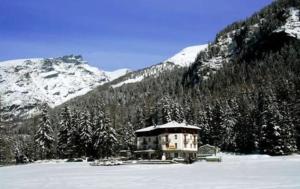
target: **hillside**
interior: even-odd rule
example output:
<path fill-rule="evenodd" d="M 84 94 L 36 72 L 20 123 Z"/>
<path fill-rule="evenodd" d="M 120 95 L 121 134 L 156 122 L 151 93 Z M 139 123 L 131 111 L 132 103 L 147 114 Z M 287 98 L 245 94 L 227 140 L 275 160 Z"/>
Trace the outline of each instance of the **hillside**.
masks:
<path fill-rule="evenodd" d="M 187 47 L 183 49 L 179 52 L 174 55 L 161 63 L 145 68 L 140 70 L 134 71 L 126 75 L 111 83 L 111 86 L 114 88 L 119 87 L 125 84 L 137 83 L 142 81 L 146 78 L 154 78 L 159 76 L 160 75 L 178 68 L 186 68 L 193 64 L 195 60 L 199 53 L 206 51 L 208 45 L 196 45 L 198 46 L 193 46 Z"/>

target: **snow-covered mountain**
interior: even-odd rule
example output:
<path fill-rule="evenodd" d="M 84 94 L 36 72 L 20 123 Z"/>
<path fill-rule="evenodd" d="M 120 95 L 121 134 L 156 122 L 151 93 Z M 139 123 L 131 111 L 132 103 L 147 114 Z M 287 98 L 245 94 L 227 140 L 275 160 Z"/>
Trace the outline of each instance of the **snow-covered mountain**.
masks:
<path fill-rule="evenodd" d="M 123 69 L 112 72 L 105 72 L 89 65 L 83 60 L 81 56 L 75 56 L 71 55 L 58 58 L 44 59 L 23 59 L 0 62 L 0 90 L 1 104 L 4 114 L 4 118 L 9 118 L 12 116 L 29 116 L 38 112 L 40 104 L 47 103 L 51 108 L 57 106 L 77 96 L 83 95 L 100 85 L 113 80 L 129 72 L 129 69 Z"/>
<path fill-rule="evenodd" d="M 297 9 L 293 7 L 289 9 L 289 14 L 285 24 L 278 29 L 274 31 L 276 32 L 283 32 L 287 33 L 290 37 L 294 37 L 300 39 L 300 10 Z"/>
<path fill-rule="evenodd" d="M 185 67 L 187 67 L 191 65 L 195 60 L 198 54 L 202 51 L 206 50 L 208 46 L 207 44 L 204 45 L 192 46 L 185 48 L 178 53 L 176 54 L 170 58 L 164 61 L 164 63 L 172 63 L 178 66 Z"/>
<path fill-rule="evenodd" d="M 207 44 L 204 45 L 192 46 L 185 48 L 171 57 L 159 64 L 140 70 L 128 74 L 121 80 L 113 84 L 112 87 L 116 88 L 126 84 L 139 82 L 148 77 L 156 77 L 160 74 L 166 71 L 171 70 L 177 67 L 188 67 L 193 63 L 194 63 L 196 58 L 199 53 L 206 50 L 208 46 Z"/>
<path fill-rule="evenodd" d="M 207 49 L 207 45 L 200 45 L 188 47 L 161 63 L 144 69 L 133 72 L 127 69 L 121 69 L 109 72 L 100 70 L 97 68 L 90 66 L 83 60 L 81 56 L 66 56 L 57 58 L 45 59 L 41 58 L 33 59 L 23 59 L 0 62 L 0 92 L 2 107 L 4 113 L 3 117 L 8 118 L 15 116 L 29 116 L 36 114 L 39 110 L 39 106 L 44 103 L 48 104 L 51 108 L 57 106 L 75 97 L 85 94 L 100 85 L 117 79 L 124 76 L 121 80 L 111 86 L 114 87 L 119 87 L 125 84 L 139 82 L 145 78 L 150 76 L 155 77 L 167 70 L 171 70 L 177 67 L 187 67 L 192 64 L 199 53 Z"/>
<path fill-rule="evenodd" d="M 248 26 L 247 31 L 244 26 L 233 27 L 233 29 L 225 32 L 216 37 L 215 42 L 211 43 L 205 52 L 198 64 L 199 65 L 195 71 L 198 75 L 204 79 L 207 79 L 211 73 L 215 73 L 218 70 L 222 68 L 224 63 L 228 63 L 234 56 L 240 53 L 239 49 L 236 47 L 238 46 L 237 41 L 237 36 L 241 36 L 241 33 L 245 33 L 243 37 L 243 43 L 248 45 L 248 42 L 252 40 L 252 44 L 253 42 L 254 34 L 260 32 L 260 26 L 266 22 L 266 18 L 262 18 Z M 283 25 L 278 27 L 273 33 L 286 33 L 290 37 L 300 39 L 300 10 L 294 7 L 291 7 L 285 10 L 285 15 L 286 19 Z"/>

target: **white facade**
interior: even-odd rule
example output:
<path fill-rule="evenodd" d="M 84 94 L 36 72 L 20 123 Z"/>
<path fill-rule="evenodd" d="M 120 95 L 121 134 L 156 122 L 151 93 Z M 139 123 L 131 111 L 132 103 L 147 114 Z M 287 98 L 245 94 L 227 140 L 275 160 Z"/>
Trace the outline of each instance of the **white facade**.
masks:
<path fill-rule="evenodd" d="M 153 150 L 158 148 L 164 151 L 171 151 L 178 150 L 189 151 L 193 151 L 197 152 L 198 146 L 197 142 L 198 138 L 198 134 L 178 133 L 165 133 L 157 136 L 145 136 L 137 137 L 137 148 L 140 149 L 153 149 Z"/>
<path fill-rule="evenodd" d="M 167 158 L 176 158 L 180 157 L 184 158 L 189 157 L 194 157 L 198 150 L 198 132 L 199 128 L 194 126 L 190 126 L 183 123 L 171 122 L 164 125 L 157 126 L 153 126 L 142 129 L 136 131 L 137 139 L 137 152 L 141 153 L 146 152 L 144 153 L 150 152 L 158 154 L 158 156 L 165 154 Z"/>

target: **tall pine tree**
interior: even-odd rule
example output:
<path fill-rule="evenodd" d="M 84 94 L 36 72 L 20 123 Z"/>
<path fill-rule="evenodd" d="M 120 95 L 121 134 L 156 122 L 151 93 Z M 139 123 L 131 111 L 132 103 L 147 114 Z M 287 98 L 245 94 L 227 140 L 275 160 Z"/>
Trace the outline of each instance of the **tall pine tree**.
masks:
<path fill-rule="evenodd" d="M 53 131 L 50 120 L 48 116 L 47 106 L 43 106 L 42 112 L 41 114 L 40 123 L 39 123 L 37 132 L 35 135 L 35 140 L 40 149 L 41 155 L 41 159 L 48 158 L 50 158 L 51 154 L 50 152 L 51 152 L 52 145 L 54 141 L 53 135 Z"/>

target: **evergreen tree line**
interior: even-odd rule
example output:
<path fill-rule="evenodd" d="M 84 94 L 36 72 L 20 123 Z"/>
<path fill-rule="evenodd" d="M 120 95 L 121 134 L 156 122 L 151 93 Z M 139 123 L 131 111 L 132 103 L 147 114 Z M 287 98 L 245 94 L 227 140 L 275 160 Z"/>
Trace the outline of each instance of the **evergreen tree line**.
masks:
<path fill-rule="evenodd" d="M 104 158 L 113 156 L 119 146 L 119 135 L 115 129 L 111 126 L 111 122 L 109 116 L 105 112 L 101 104 L 87 110 L 78 111 L 77 109 L 70 109 L 67 105 L 62 109 L 57 122 L 51 121 L 46 107 L 43 108 L 43 113 L 41 114 L 37 131 L 34 137 L 40 153 L 39 158 L 43 159 L 47 158 L 72 158 L 85 157 Z"/>
<path fill-rule="evenodd" d="M 251 60 L 243 61 L 242 54 L 229 64 L 225 64 L 223 68 L 206 81 L 202 81 L 192 84 L 192 86 L 206 95 L 208 94 L 212 96 L 210 105 L 220 104 L 225 114 L 220 113 L 220 117 L 208 116 L 213 122 L 203 121 L 214 128 L 223 128 L 223 133 L 229 129 L 235 134 L 227 137 L 236 138 L 236 143 L 229 144 L 225 143 L 219 144 L 222 148 L 230 151 L 234 149 L 240 152 L 245 152 L 249 153 L 256 152 L 265 153 L 275 155 L 289 154 L 299 149 L 299 96 L 300 54 L 299 49 L 300 45 L 298 40 L 291 41 L 286 40 L 283 46 L 277 51 L 270 51 L 269 47 L 268 49 L 258 48 L 262 56 L 256 56 Z M 222 117 L 235 122 L 234 126 L 220 127 Z M 231 107 L 227 105 L 227 100 L 235 102 L 236 106 Z M 215 144 L 219 143 L 208 137 L 207 142 Z M 212 115 L 205 110 L 207 115 Z M 235 112 L 231 116 L 229 112 Z M 219 140 L 224 141 L 221 136 Z M 219 120 L 216 125 L 215 120 Z"/>

